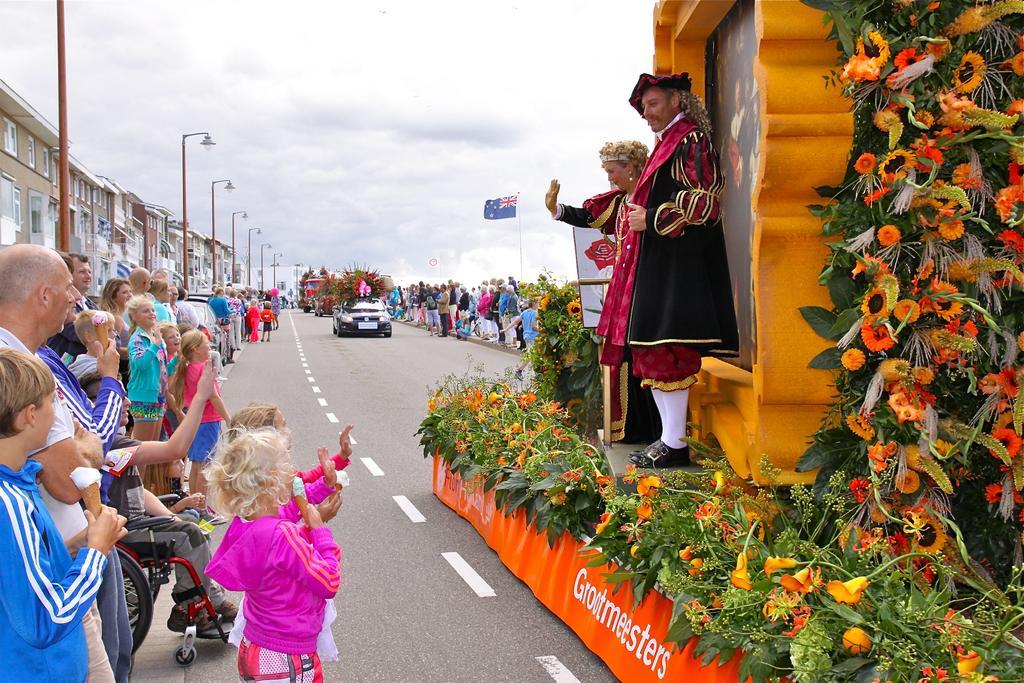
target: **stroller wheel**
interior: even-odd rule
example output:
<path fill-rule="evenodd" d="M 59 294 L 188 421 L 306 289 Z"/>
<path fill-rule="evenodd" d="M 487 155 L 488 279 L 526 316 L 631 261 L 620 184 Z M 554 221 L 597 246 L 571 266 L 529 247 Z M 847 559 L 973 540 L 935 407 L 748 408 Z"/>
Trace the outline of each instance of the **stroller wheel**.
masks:
<path fill-rule="evenodd" d="M 186 667 L 192 664 L 196 657 L 196 649 L 193 647 L 186 648 L 185 646 L 180 646 L 175 650 L 174 657 L 176 663 L 181 666 Z"/>

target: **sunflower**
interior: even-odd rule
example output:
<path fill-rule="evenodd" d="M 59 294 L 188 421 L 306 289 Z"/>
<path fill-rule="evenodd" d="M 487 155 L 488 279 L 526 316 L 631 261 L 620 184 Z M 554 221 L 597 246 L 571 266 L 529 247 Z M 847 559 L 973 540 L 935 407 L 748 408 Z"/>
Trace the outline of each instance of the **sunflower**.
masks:
<path fill-rule="evenodd" d="M 861 338 L 865 346 L 871 351 L 875 352 L 888 350 L 894 346 L 896 341 L 885 326 L 874 327 L 868 323 L 864 323 L 861 329 Z"/>
<path fill-rule="evenodd" d="M 904 531 L 909 535 L 915 536 L 914 545 L 916 550 L 927 552 L 936 552 L 943 548 L 949 540 L 942 523 L 923 510 L 916 509 L 909 512 L 905 519 Z"/>
<path fill-rule="evenodd" d="M 914 299 L 902 299 L 893 307 L 893 314 L 900 323 L 911 324 L 917 321 L 920 316 L 920 306 Z"/>
<path fill-rule="evenodd" d="M 853 348 L 844 352 L 841 357 L 841 362 L 844 368 L 852 372 L 858 370 L 863 367 L 866 361 L 866 355 L 859 349 Z"/>
<path fill-rule="evenodd" d="M 909 469 L 902 474 L 896 477 L 895 486 L 901 493 L 909 495 L 915 492 L 920 488 L 921 482 L 920 475 L 913 470 Z"/>
<path fill-rule="evenodd" d="M 896 149 L 891 152 L 884 158 L 879 167 L 882 178 L 885 182 L 892 182 L 899 179 L 905 178 L 909 170 L 913 169 L 916 164 L 916 158 L 912 153 L 904 149 Z"/>
<path fill-rule="evenodd" d="M 582 311 L 582 308 L 579 300 L 577 299 L 569 303 L 567 309 L 568 314 L 574 317 L 579 317 Z"/>
<path fill-rule="evenodd" d="M 851 432 L 860 438 L 865 441 L 869 441 L 873 439 L 875 435 L 875 430 L 867 417 L 859 414 L 848 414 L 845 420 L 847 426 Z"/>
<path fill-rule="evenodd" d="M 872 321 L 880 317 L 884 317 L 888 315 L 887 300 L 884 290 L 878 287 L 873 287 L 865 296 L 862 302 L 861 311 L 868 320 Z"/>
<path fill-rule="evenodd" d="M 896 244 L 900 242 L 902 236 L 899 228 L 892 224 L 888 224 L 883 226 L 877 231 L 876 236 L 880 245 L 884 247 L 888 247 Z"/>
<path fill-rule="evenodd" d="M 863 175 L 869 173 L 874 169 L 877 162 L 876 156 L 873 154 L 865 152 L 860 155 L 854 165 L 854 169 L 860 174 Z"/>
<path fill-rule="evenodd" d="M 981 55 L 973 51 L 969 51 L 962 56 L 960 64 L 953 70 L 953 81 L 956 92 L 967 93 L 973 92 L 981 83 L 987 71 L 986 63 Z"/>

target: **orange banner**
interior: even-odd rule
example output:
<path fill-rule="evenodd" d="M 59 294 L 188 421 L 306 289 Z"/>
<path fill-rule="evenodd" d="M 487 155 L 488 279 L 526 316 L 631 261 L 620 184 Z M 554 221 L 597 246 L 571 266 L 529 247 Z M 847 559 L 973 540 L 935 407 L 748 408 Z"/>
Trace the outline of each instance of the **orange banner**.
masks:
<path fill-rule="evenodd" d="M 716 662 L 704 667 L 691 656 L 698 639 L 691 640 L 681 652 L 663 641 L 672 613 L 672 601 L 657 591 L 650 592 L 637 608 L 633 609 L 633 592 L 627 583 L 614 595 L 614 587 L 603 580 L 603 576 L 618 569 L 613 563 L 602 567 L 586 567 L 586 558 L 580 555 L 582 544 L 565 533 L 551 549 L 544 534 L 539 534 L 525 522 L 523 514 L 504 515 L 495 508 L 493 492 L 484 493 L 481 487 L 467 486 L 458 476 L 449 471 L 443 459 L 435 456 L 433 466 L 433 491 L 439 499 L 470 522 L 513 574 L 526 583 L 537 598 L 575 632 L 589 649 L 599 656 L 620 680 L 634 682 L 672 680 L 684 680 L 688 683 L 735 683 L 738 679 L 739 658 L 719 667 Z"/>

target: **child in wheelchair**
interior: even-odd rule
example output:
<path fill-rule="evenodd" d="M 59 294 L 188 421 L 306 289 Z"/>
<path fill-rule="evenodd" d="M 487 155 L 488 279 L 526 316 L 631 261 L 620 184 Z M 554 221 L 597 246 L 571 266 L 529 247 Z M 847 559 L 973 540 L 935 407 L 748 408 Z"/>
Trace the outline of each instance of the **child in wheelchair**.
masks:
<path fill-rule="evenodd" d="M 207 471 L 209 496 L 218 511 L 234 517 L 208 568 L 209 575 L 230 590 L 244 591 L 237 665 L 241 680 L 323 680 L 320 651 L 326 649 L 325 658 L 337 655 L 328 629 L 333 616 L 332 600 L 340 585 L 341 553 L 316 504 L 316 497 L 335 488 L 337 477 L 333 461 L 322 447 L 318 452 L 323 477 L 304 488 L 299 479 L 297 499 L 291 500 L 296 478 L 290 455 L 290 436 L 270 426 L 254 430 L 242 427 L 231 429 L 229 439 Z M 340 505 L 340 492 L 334 492 L 323 502 L 332 517 Z"/>

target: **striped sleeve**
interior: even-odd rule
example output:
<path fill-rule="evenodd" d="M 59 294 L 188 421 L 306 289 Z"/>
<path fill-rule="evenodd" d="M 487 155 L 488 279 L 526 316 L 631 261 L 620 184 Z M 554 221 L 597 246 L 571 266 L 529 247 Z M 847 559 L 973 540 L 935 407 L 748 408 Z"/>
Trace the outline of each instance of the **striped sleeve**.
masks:
<path fill-rule="evenodd" d="M 280 571 L 293 577 L 304 587 L 315 595 L 325 599 L 334 598 L 340 586 L 340 572 L 341 552 L 334 541 L 329 528 L 321 527 L 310 531 L 312 543 L 305 539 L 296 525 L 289 522 L 282 522 L 277 525 L 269 564 Z"/>
<path fill-rule="evenodd" d="M 691 137 L 684 139 L 671 162 L 671 173 L 676 189 L 670 200 L 658 206 L 653 212 L 649 212 L 648 227 L 654 229 L 660 236 L 679 237 L 687 226 L 699 225 L 717 220 L 720 210 L 720 199 L 724 186 L 724 178 L 720 171 L 717 156 L 706 136 L 699 132 L 694 132 Z"/>
<path fill-rule="evenodd" d="M 0 559 L 3 569 L 0 573 L 0 607 L 16 632 L 29 644 L 40 649 L 53 645 L 75 629 L 81 628 L 81 619 L 92 604 L 101 583 L 107 558 L 94 548 L 81 549 L 62 576 L 57 576 L 53 560 L 54 551 L 49 548 L 54 543 L 62 543 L 60 538 L 44 540 L 33 520 L 35 506 L 31 497 L 22 490 L 6 482 L 0 482 Z"/>

